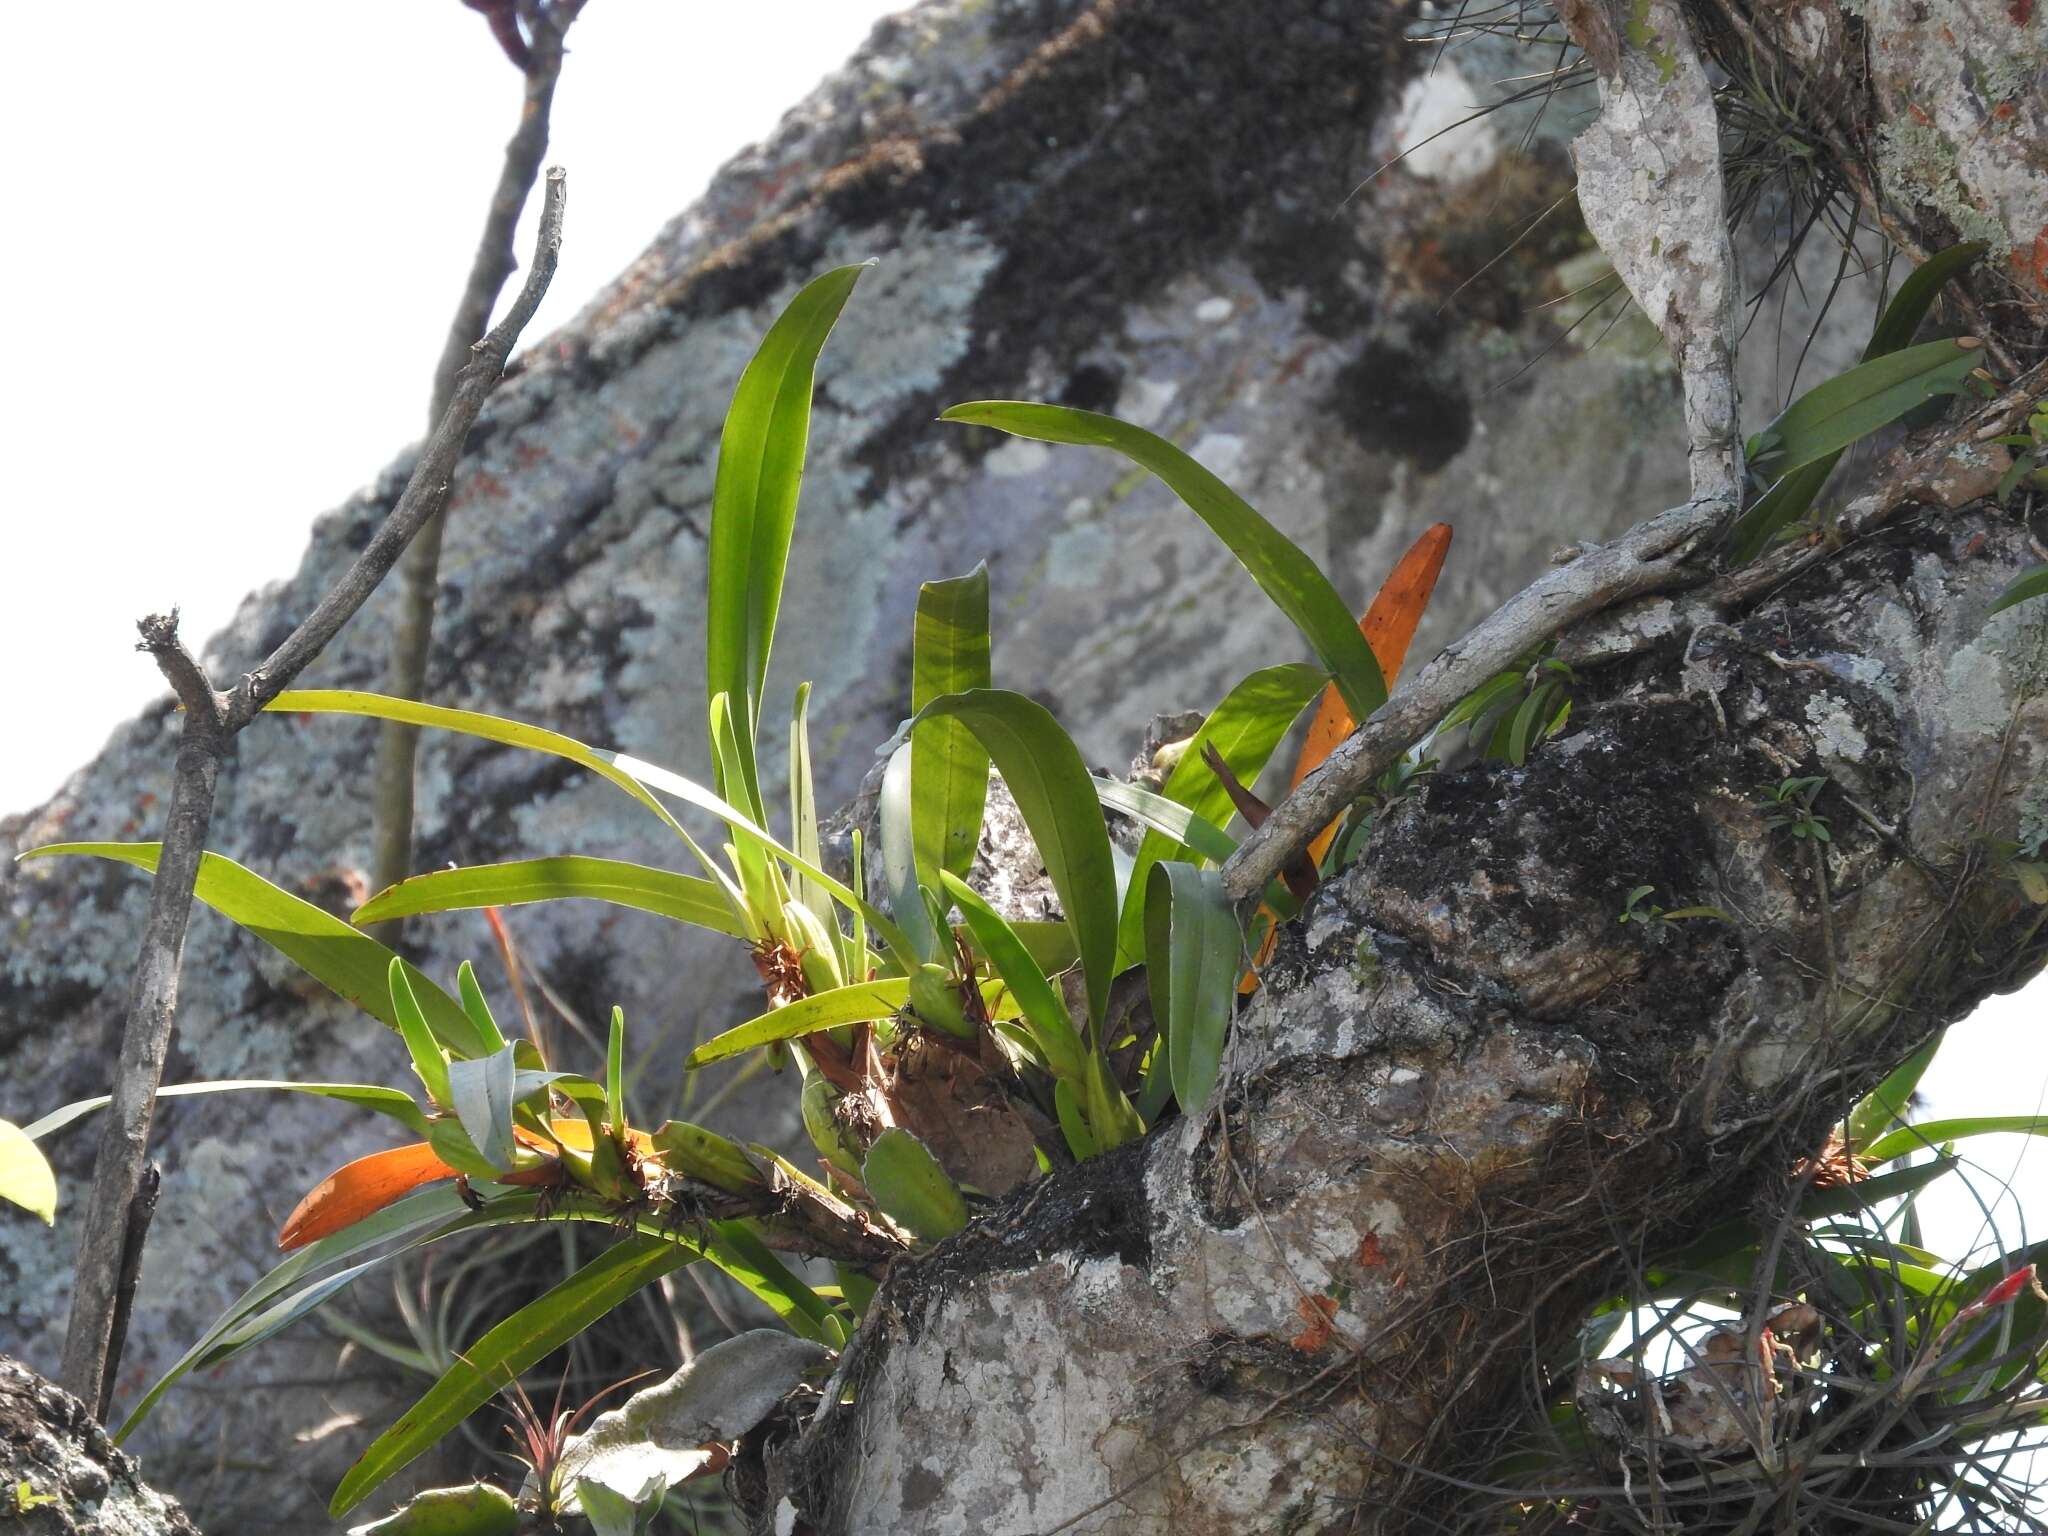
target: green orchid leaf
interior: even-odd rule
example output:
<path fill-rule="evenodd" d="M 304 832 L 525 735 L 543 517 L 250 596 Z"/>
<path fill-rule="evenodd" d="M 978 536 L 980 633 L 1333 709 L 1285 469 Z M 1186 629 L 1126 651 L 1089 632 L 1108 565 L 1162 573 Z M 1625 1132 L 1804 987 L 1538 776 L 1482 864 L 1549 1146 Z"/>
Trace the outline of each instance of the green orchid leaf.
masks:
<path fill-rule="evenodd" d="M 1845 1122 L 1845 1136 L 1849 1149 L 1860 1154 L 1874 1141 L 1903 1120 L 1910 1099 L 1945 1038 L 1945 1033 L 1936 1036 L 1909 1057 L 1854 1107 Z"/>
<path fill-rule="evenodd" d="M 914 756 L 909 742 L 890 754 L 876 804 L 883 885 L 891 910 L 925 964 L 944 959 L 943 940 L 922 893 L 915 840 L 916 811 L 913 787 Z M 958 721 L 945 721 L 948 727 L 959 727 Z"/>
<path fill-rule="evenodd" d="M 6 1200 L 41 1218 L 48 1225 L 54 1225 L 57 1197 L 57 1188 L 53 1170 L 31 1136 L 10 1121 L 0 1119 L 0 1200 Z"/>
<path fill-rule="evenodd" d="M 248 1080 L 234 1079 L 159 1086 L 156 1095 L 160 1099 L 254 1090 L 280 1090 L 333 1099 L 391 1117 L 422 1138 L 426 1135 L 428 1120 L 415 1101 L 402 1091 L 382 1085 L 311 1083 L 277 1080 Z M 111 1096 L 99 1095 L 60 1107 L 27 1126 L 24 1134 L 37 1142 L 111 1103 Z"/>
<path fill-rule="evenodd" d="M 477 1482 L 466 1486 L 424 1490 L 389 1517 L 350 1528 L 349 1536 L 515 1536 L 521 1527 L 517 1503 L 510 1494 L 491 1484 Z"/>
<path fill-rule="evenodd" d="M 1330 679 L 1322 670 L 1299 663 L 1256 670 L 1233 687 L 1188 741 L 1160 789 L 1160 796 L 1221 827 L 1234 815 L 1232 803 L 1218 776 L 1203 758 L 1205 747 L 1214 746 L 1241 784 L 1255 784 L 1279 744 L 1303 711 L 1315 702 Z M 1155 829 L 1148 829 L 1134 862 L 1119 922 L 1120 966 L 1135 963 L 1144 949 L 1144 905 L 1150 870 L 1162 860 L 1215 856 Z"/>
<path fill-rule="evenodd" d="M 507 1043 L 494 1018 L 477 980 L 471 963 L 465 959 L 458 967 L 458 994 L 463 1011 L 475 1027 L 485 1055 L 501 1050 Z M 357 922 L 363 920 L 358 913 Z"/>
<path fill-rule="evenodd" d="M 964 723 L 982 744 L 1013 797 L 1050 876 L 1082 961 L 1092 1023 L 1102 1018 L 1115 962 L 1118 913 L 1115 866 L 1094 783 L 1075 745 L 1048 710 L 1026 696 L 1005 690 L 979 689 L 934 699 L 913 720 L 913 736 L 930 721 L 950 719 Z"/>
<path fill-rule="evenodd" d="M 521 1374 L 646 1285 L 694 1259 L 695 1253 L 679 1242 L 638 1234 L 628 1237 L 492 1328 L 467 1348 L 404 1416 L 375 1440 L 343 1478 L 330 1503 L 330 1514 L 337 1518 L 358 1505 L 380 1485 L 427 1450 Z"/>
<path fill-rule="evenodd" d="M 2048 1116 L 2020 1116 L 1963 1117 L 1921 1122 L 1893 1130 L 1876 1138 L 1860 1154 L 1867 1163 L 1874 1167 L 1918 1151 L 1935 1150 L 1954 1141 L 1990 1134 L 2048 1135 Z"/>
<path fill-rule="evenodd" d="M 978 848 L 986 796 L 989 755 L 963 721 L 944 718 L 913 734 L 910 747 L 911 829 L 918 882 L 935 889 L 941 870 L 966 879 Z M 912 713 L 943 696 L 992 686 L 988 572 L 984 563 L 964 577 L 925 583 L 920 587 L 914 623 Z"/>
<path fill-rule="evenodd" d="M 432 1103 L 443 1108 L 451 1107 L 448 1063 L 411 987 L 405 962 L 394 955 L 387 970 L 387 979 L 391 992 L 393 1009 L 415 1070 Z"/>
<path fill-rule="evenodd" d="M 1154 1018 L 1164 1033 L 1172 1088 L 1184 1114 L 1195 1117 L 1206 1109 L 1215 1085 L 1237 995 L 1237 985 L 1243 962 L 1242 938 L 1219 872 L 1176 861 L 1154 865 L 1149 877 L 1145 903 L 1146 969 Z"/>
<path fill-rule="evenodd" d="M 722 428 L 714 487 L 708 556 L 706 700 L 725 694 L 731 699 L 743 783 L 720 779 L 719 790 L 758 822 L 765 820 L 754 745 L 806 458 L 817 358 L 866 264 L 829 270 L 806 285 L 776 319 L 740 378 Z"/>
<path fill-rule="evenodd" d="M 2022 602 L 2048 595 L 2048 563 L 2031 567 L 2006 588 L 1994 602 L 1989 612 L 1995 614 Z"/>
<path fill-rule="evenodd" d="M 334 993 L 396 1031 L 400 1027 L 390 992 L 390 964 L 397 958 L 390 949 L 313 904 L 292 895 L 221 854 L 204 853 L 195 888 L 195 897 L 283 954 Z M 434 1037 L 457 1056 L 483 1055 L 484 1043 L 462 1008 L 416 968 L 405 962 L 405 973 Z M 155 842 L 121 843 L 93 842 L 48 845 L 22 853 L 20 859 L 85 855 L 116 861 L 154 873 L 161 846 Z"/>
<path fill-rule="evenodd" d="M 1747 563 L 1767 548 L 1778 532 L 1804 516 L 1826 483 L 1841 455 L 1839 448 L 1784 474 L 1740 516 L 1730 533 L 1730 560 L 1737 564 Z M 1865 363 L 1900 352 L 1910 342 L 1942 288 L 1987 249 L 1982 242 L 1971 242 L 1946 249 L 1930 257 L 1903 282 L 1876 325 L 1862 356 Z"/>
<path fill-rule="evenodd" d="M 903 977 L 856 983 L 798 999 L 726 1031 L 694 1049 L 683 1065 L 687 1071 L 778 1041 L 792 1040 L 840 1025 L 890 1018 L 909 1002 L 910 982 Z"/>
<path fill-rule="evenodd" d="M 1237 840 L 1210 821 L 1182 805 L 1136 785 L 1096 777 L 1092 784 L 1100 805 L 1129 816 L 1197 856 L 1220 865 L 1235 852 Z"/>
<path fill-rule="evenodd" d="M 1010 923 L 965 882 L 948 872 L 941 873 L 946 890 L 957 905 L 977 947 L 985 954 L 1018 1003 L 1030 1038 L 1056 1078 L 1070 1080 L 1078 1090 L 1085 1077 L 1085 1049 L 1060 995 Z"/>
<path fill-rule="evenodd" d="M 627 861 L 577 856 L 557 856 L 438 871 L 415 876 L 379 893 L 352 915 L 359 926 L 420 914 L 509 906 L 564 899 L 593 899 L 644 911 L 736 937 L 745 933 L 718 883 Z"/>
<path fill-rule="evenodd" d="M 496 1172 L 512 1169 L 516 1155 L 516 1143 L 513 1136 L 514 1108 L 518 1098 L 518 1077 L 513 1046 L 508 1045 L 486 1057 L 450 1062 L 446 1067 L 449 1102 L 460 1125 L 486 1165 Z"/>
<path fill-rule="evenodd" d="M 1376 659 L 1347 604 L 1310 558 L 1219 479 L 1175 445 L 1143 429 L 1108 416 L 1057 405 L 1004 401 L 980 401 L 955 405 L 942 414 L 940 420 L 987 426 L 1015 435 L 1041 441 L 1109 448 L 1159 477 L 1225 543 L 1271 601 L 1293 623 L 1343 695 L 1355 719 L 1365 721 L 1387 699 L 1387 689 Z"/>

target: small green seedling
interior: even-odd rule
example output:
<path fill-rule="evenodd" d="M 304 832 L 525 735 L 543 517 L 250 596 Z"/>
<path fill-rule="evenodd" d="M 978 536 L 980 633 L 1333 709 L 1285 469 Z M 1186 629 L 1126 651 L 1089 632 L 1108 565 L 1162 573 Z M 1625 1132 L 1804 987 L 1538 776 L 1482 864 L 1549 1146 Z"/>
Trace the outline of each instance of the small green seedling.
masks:
<path fill-rule="evenodd" d="M 1827 782 L 1826 776 L 1787 777 L 1767 791 L 1771 808 L 1764 822 L 1767 828 L 1788 830 L 1795 839 L 1826 843 L 1832 841 L 1826 818 L 1813 810 L 1813 803 Z"/>
<path fill-rule="evenodd" d="M 1655 885 L 1634 886 L 1627 894 L 1617 920 L 1621 925 L 1636 924 L 1648 935 L 1661 943 L 1668 935 L 1668 925 L 1682 921 L 1705 918 L 1729 921 L 1729 914 L 1719 907 L 1710 905 L 1694 905 L 1670 909 L 1646 900 L 1655 892 Z"/>
<path fill-rule="evenodd" d="M 2024 484 L 2030 490 L 2048 490 L 2048 398 L 2036 401 L 2022 432 L 2001 437 L 1995 440 L 2013 451 L 2013 464 L 1999 481 L 1995 494 L 2001 505 L 2008 505 L 2014 492 Z"/>

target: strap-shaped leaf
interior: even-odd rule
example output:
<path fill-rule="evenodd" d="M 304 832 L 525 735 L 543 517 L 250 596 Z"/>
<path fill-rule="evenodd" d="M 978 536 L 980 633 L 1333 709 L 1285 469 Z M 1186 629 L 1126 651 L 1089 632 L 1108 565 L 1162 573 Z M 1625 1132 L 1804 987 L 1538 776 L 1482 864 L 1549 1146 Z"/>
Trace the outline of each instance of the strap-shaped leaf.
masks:
<path fill-rule="evenodd" d="M 1174 1095 L 1186 1115 L 1203 1113 L 1215 1085 L 1237 995 L 1242 939 L 1219 872 L 1176 861 L 1155 865 L 1149 876 L 1145 907 L 1146 963 L 1154 1018 L 1164 1032 Z"/>
<path fill-rule="evenodd" d="M 389 969 L 396 957 L 390 949 L 322 909 L 287 892 L 221 854 L 204 853 L 195 886 L 196 898 L 282 953 L 333 992 L 395 1030 L 400 1028 L 390 993 Z M 405 973 L 434 1037 L 458 1056 L 481 1055 L 484 1043 L 462 1009 L 418 969 L 405 962 Z M 89 855 L 121 862 L 155 873 L 160 849 L 159 843 L 57 843 L 24 852 L 19 858 Z"/>
<path fill-rule="evenodd" d="M 1918 1151 L 1934 1149 L 1953 1141 L 1989 1134 L 2048 1135 L 2048 1116 L 2021 1116 L 1962 1117 L 1917 1123 L 1894 1130 L 1874 1140 L 1861 1154 L 1872 1167 Z"/>
<path fill-rule="evenodd" d="M 1028 1033 L 1056 1078 L 1068 1080 L 1079 1090 L 1085 1075 L 1085 1049 L 1061 997 L 1009 922 L 962 880 L 945 871 L 941 876 L 948 894 L 957 905 L 977 947 L 985 954 L 1018 1002 Z"/>
<path fill-rule="evenodd" d="M 1212 473 L 1173 444 L 1144 429 L 1108 416 L 1057 405 L 1004 401 L 981 401 L 956 405 L 942 413 L 941 420 L 988 426 L 1019 436 L 1049 442 L 1107 447 L 1156 475 L 1225 543 L 1267 596 L 1295 626 L 1344 695 L 1356 718 L 1363 720 L 1380 707 L 1388 694 L 1378 664 L 1346 604 L 1311 558 Z"/>
<path fill-rule="evenodd" d="M 1240 782 L 1255 783 L 1290 727 L 1328 685 L 1328 674 L 1300 663 L 1255 670 L 1231 689 L 1186 743 L 1158 793 L 1166 800 L 1187 807 L 1203 820 L 1223 827 L 1234 812 L 1226 787 L 1203 759 L 1205 749 L 1213 745 Z M 1149 870 L 1164 859 L 1215 855 L 1154 830 L 1148 830 L 1136 856 L 1120 919 L 1120 965 L 1136 963 L 1144 948 L 1143 915 Z"/>
<path fill-rule="evenodd" d="M 438 871 L 414 876 L 379 893 L 352 915 L 354 923 L 365 925 L 405 916 L 568 899 L 592 899 L 645 911 L 740 938 L 745 933 L 718 883 L 628 861 L 578 856 L 556 856 Z"/>
<path fill-rule="evenodd" d="M 1860 1153 L 1871 1143 L 1904 1120 L 1907 1106 L 1924 1073 L 1931 1064 L 1945 1037 L 1945 1032 L 1935 1036 L 1896 1068 L 1854 1107 L 1845 1122 L 1846 1141 L 1851 1151 Z"/>
<path fill-rule="evenodd" d="M 708 556 L 706 700 L 725 694 L 732 699 L 744 783 L 720 782 L 726 797 L 747 808 L 755 821 L 764 819 L 754 744 L 806 456 L 817 357 L 866 264 L 827 271 L 805 286 L 778 317 L 740 378 L 723 424 L 715 479 Z"/>
<path fill-rule="evenodd" d="M 376 1439 L 343 1478 L 330 1503 L 330 1514 L 337 1518 L 354 1507 L 391 1476 L 410 1463 L 522 1373 L 652 1281 L 691 1261 L 697 1255 L 681 1243 L 637 1234 L 622 1241 L 535 1300 L 514 1313 L 469 1346 L 401 1419 Z"/>
<path fill-rule="evenodd" d="M 909 980 L 898 977 L 857 983 L 801 998 L 724 1032 L 694 1049 L 683 1064 L 687 1071 L 778 1041 L 791 1040 L 839 1025 L 888 1018 L 908 1003 Z"/>
<path fill-rule="evenodd" d="M 1118 910 L 1114 862 L 1094 783 L 1075 745 L 1050 712 L 1031 698 L 1007 690 L 979 689 L 941 697 L 928 703 L 913 720 L 913 735 L 928 722 L 949 718 L 963 722 L 983 745 L 1014 799 L 1051 878 L 1082 961 L 1092 1024 L 1103 1017 L 1116 954 Z"/>
<path fill-rule="evenodd" d="M 1897 352 L 1909 344 L 1942 288 L 1986 250 L 1984 242 L 1969 242 L 1936 253 L 1907 277 L 1882 314 L 1862 355 L 1865 363 Z M 1740 516 L 1730 533 L 1730 559 L 1744 564 L 1765 549 L 1779 530 L 1805 514 L 1823 487 L 1839 458 L 1839 449 L 1780 476 L 1765 493 Z"/>
<path fill-rule="evenodd" d="M 277 1080 L 218 1080 L 160 1086 L 155 1096 L 161 1099 L 253 1090 L 281 1090 L 329 1098 L 391 1117 L 421 1137 L 427 1134 L 428 1121 L 412 1097 L 399 1090 L 383 1085 L 312 1083 Z M 111 1102 L 110 1096 L 100 1095 L 71 1103 L 44 1115 L 24 1129 L 30 1140 L 41 1140 L 90 1113 L 100 1111 Z"/>
<path fill-rule="evenodd" d="M 2048 595 L 2048 563 L 2030 568 L 2007 587 L 1993 603 L 1988 613 L 1994 614 L 2022 602 Z"/>
<path fill-rule="evenodd" d="M 989 757 L 971 731 L 959 719 L 938 720 L 913 735 L 911 743 L 911 823 L 916 865 L 921 883 L 936 888 L 941 870 L 966 879 L 976 854 L 985 805 Z M 988 572 L 984 563 L 965 576 L 921 585 L 914 623 L 912 690 L 913 714 L 941 696 L 992 686 Z"/>
<path fill-rule="evenodd" d="M 1787 472 L 1845 448 L 1931 398 L 1960 391 L 1965 377 L 1979 364 L 1980 342 L 1969 336 L 1906 348 L 1860 364 L 1807 392 L 1764 430 L 1760 457 L 1777 473 Z"/>
<path fill-rule="evenodd" d="M 477 1482 L 464 1486 L 423 1490 L 387 1518 L 351 1528 L 349 1536 L 516 1536 L 521 1524 L 517 1504 L 510 1494 L 492 1484 Z"/>
<path fill-rule="evenodd" d="M 485 1052 L 489 1053 L 504 1048 L 506 1041 L 493 1016 L 476 977 L 472 963 L 465 959 L 458 967 L 458 995 L 464 1011 L 476 1028 Z"/>

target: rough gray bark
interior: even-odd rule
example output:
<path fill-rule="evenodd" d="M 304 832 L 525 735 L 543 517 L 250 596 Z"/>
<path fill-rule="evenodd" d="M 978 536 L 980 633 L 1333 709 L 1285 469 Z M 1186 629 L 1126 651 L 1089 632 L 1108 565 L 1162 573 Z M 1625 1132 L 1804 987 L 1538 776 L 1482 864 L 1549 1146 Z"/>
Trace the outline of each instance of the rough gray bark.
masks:
<path fill-rule="evenodd" d="M 11 1536 L 199 1536 L 177 1503 L 142 1483 L 135 1460 L 115 1447 L 89 1407 L 11 1358 L 0 1356 L 0 1516 Z"/>
<path fill-rule="evenodd" d="M 1602 316 L 1560 343 L 1562 298 L 1600 270 L 1569 204 L 1523 233 L 1571 184 L 1562 140 L 1577 106 L 1511 108 L 1481 134 L 1493 152 L 1350 191 L 1385 155 L 1396 105 L 1460 80 L 1473 89 L 1531 67 L 1521 56 L 1459 49 L 1427 76 L 1380 6 L 949 0 L 895 18 L 576 321 L 533 352 L 488 408 L 457 478 L 431 698 L 529 719 L 690 772 L 707 761 L 697 704 L 704 539 L 717 425 L 737 372 L 777 306 L 825 264 L 880 254 L 823 359 L 811 462 L 773 687 L 816 679 L 812 726 L 827 804 L 847 797 L 906 707 L 909 618 L 917 581 L 993 562 L 999 681 L 1047 694 L 1095 762 L 1123 761 L 1138 723 L 1165 706 L 1207 706 L 1249 668 L 1299 654 L 1296 644 L 1184 510 L 1109 459 L 934 428 L 936 407 L 980 396 L 1064 398 L 1169 431 L 1321 559 L 1357 601 L 1428 521 L 1453 518 L 1459 541 L 1417 655 L 1427 655 L 1520 589 L 1560 545 L 1610 537 L 1689 494 L 1680 388 L 1653 335 Z M 1331 1148 L 1334 1171 L 1299 1176 L 1356 1248 L 1384 1196 L 1389 1245 L 1470 1212 L 1405 1205 L 1340 1166 L 1428 1122 L 1453 1132 L 1489 1102 L 1535 1146 L 1568 1079 L 1621 1065 L 1601 1030 L 1690 1050 L 1709 1022 L 1682 1012 L 1668 1028 L 1628 990 L 1584 1023 L 1521 1019 L 1528 1003 L 1388 920 L 1388 1011 L 1323 1010 L 1353 917 L 1328 916 L 1244 1031 L 1241 1082 L 1277 1115 L 1232 1122 L 1239 1138 L 1299 1130 L 1295 1153 L 1263 1141 L 1252 1179 Z M 1167 1219 L 1147 1245 L 1217 1263 L 1218 1309 L 1173 1337 L 1201 1380 L 1292 1385 L 1301 1303 L 1226 1181 L 1203 1212 L 1160 1180 L 1204 1164 L 1215 1136 L 1116 1159 L 914 1273 L 860 1357 L 882 1394 L 959 1390 L 907 1331 L 1037 1294 L 1072 1300 L 1048 1254 L 1134 1303 L 1134 1326 L 1156 1341 L 1199 1277 L 1125 1265 L 1123 1213 L 1138 1199 Z M 243 1100 L 164 1114 L 165 1190 L 122 1394 L 139 1391 L 267 1261 L 276 1219 L 311 1182 L 379 1136 L 331 1107 Z M 171 1396 L 135 1443 L 214 1531 L 316 1518 L 339 1470 L 413 1393 L 307 1330 Z M 114 968 L 142 915 L 138 883 L 121 870 L 45 863 L 0 872 L 13 940 L 0 959 L 0 1113 L 18 1119 L 102 1088 Z M 1117 1354 L 1114 1315 L 1076 1303 L 1104 1375 L 1073 1354 L 1071 1411 L 1101 1406 L 1106 1428 L 1022 1420 L 1026 1399 L 991 1408 L 991 1438 L 881 1436 L 909 1499 L 946 1480 L 925 1515 L 1021 1499 L 1075 1512 L 1138 1466 L 1137 1441 L 1180 1449 L 1141 1395 L 1215 1426 L 1245 1402 L 1192 1400 L 1185 1379 Z M 390 1079 L 404 1068 L 396 1043 L 247 938 L 202 917 L 189 941 L 178 1075 Z M 345 911 L 369 858 L 368 729 L 279 719 L 246 736 L 224 773 L 218 850 Z M 587 907 L 509 914 L 527 955 L 586 1018 L 618 1002 L 668 1059 L 742 1015 L 750 987 L 730 948 L 640 916 Z M 429 737 L 421 761 L 419 863 L 572 851 L 673 862 L 673 848 L 612 793 L 527 757 Z M 170 716 L 136 721 L 49 806 L 5 829 L 12 850 L 56 839 L 154 837 Z M 265 652 L 384 515 L 405 462 L 324 523 L 293 580 L 250 601 L 208 660 L 229 669 Z M 0 1330 L 42 1359 L 65 1306 L 52 1238 L 0 1224 Z M 1391 1131 L 1305 1109 L 1320 1028 L 1344 1034 L 1326 1106 L 1349 1117 L 1368 1091 L 1415 1110 Z M 320 664 L 322 685 L 377 686 L 389 595 Z M 1854 359 L 1871 315 L 1868 291 L 1844 298 L 1805 365 L 1808 384 Z M 880 1509 L 830 1462 L 832 1424 L 813 1435 L 798 1491 L 822 1509 Z M 473 956 L 497 993 L 482 924 L 455 916 L 414 925 L 430 970 Z M 1792 355 L 1750 342 L 1741 382 L 1760 419 L 1788 386 Z M 1445 913 L 1513 914 L 1506 849 L 1487 880 L 1443 887 Z M 763 1138 L 787 1123 L 780 1096 L 729 1099 L 716 1123 Z M 1617 644 L 1685 647 L 1674 613 L 1630 609 Z M 1263 1427 L 1242 1435 L 1238 1482 L 1294 1472 Z M 1535 1101 L 1523 1116 L 1488 1062 L 1534 1054 Z M 1322 1512 L 1354 1485 L 1303 1478 L 1273 1493 Z M 1013 1329 L 1014 1358 L 976 1378 L 1021 1392 L 1034 1338 Z M 1674 891 L 1707 856 L 1690 838 L 1650 878 Z M 1419 1040 L 1406 1057 L 1358 1055 L 1385 1020 Z M 2015 552 L 1989 539 L 1968 586 L 1977 602 Z M 1599 673 L 1596 690 L 1619 701 L 1636 682 L 1630 661 Z M 1176 1488 L 1229 1481 L 1223 1448 Z M 1592 919 L 1541 886 L 1528 911 Z M 1452 877 L 1477 867 L 1464 843 L 1433 855 Z M 1806 726 L 1846 743 L 1829 696 Z M 52 1150 L 75 1173 L 78 1138 Z M 1332 1454 L 1316 1432 L 1308 1472 Z"/>

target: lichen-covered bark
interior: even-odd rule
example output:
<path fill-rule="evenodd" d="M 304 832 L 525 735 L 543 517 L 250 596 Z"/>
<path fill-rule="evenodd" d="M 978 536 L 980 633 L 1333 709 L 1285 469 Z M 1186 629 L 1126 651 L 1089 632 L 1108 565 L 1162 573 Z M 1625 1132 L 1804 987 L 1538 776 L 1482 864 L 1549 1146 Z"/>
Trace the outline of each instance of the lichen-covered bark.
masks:
<path fill-rule="evenodd" d="M 2019 608 L 1986 620 L 1990 599 L 2034 557 L 2023 530 L 1981 507 L 1942 508 L 1927 487 L 1981 453 L 1965 435 L 1861 510 L 1903 508 L 1890 525 L 1758 600 L 1656 600 L 1638 611 L 1635 652 L 1588 674 L 1568 732 L 1516 768 L 1495 762 L 1446 767 L 1390 815 L 1361 864 L 1318 897 L 1235 1028 L 1220 1110 L 1018 1198 L 921 1263 L 901 1265 L 841 1368 L 854 1396 L 817 1417 L 784 1457 L 761 1528 L 825 1532 L 1334 1530 L 1446 1509 L 1452 1494 L 1403 1468 L 1474 1474 L 1463 1434 L 1511 1417 L 1530 1361 L 1572 1335 L 1581 1303 L 1619 1280 L 1637 1242 L 1670 1243 L 1753 1199 L 1903 1048 L 2040 962 L 2016 951 L 2025 898 L 1985 869 L 1984 848 L 2048 830 L 2048 618 Z M 1827 774 L 1834 839 L 1818 862 L 1766 817 L 1768 789 L 1791 774 Z M 1645 883 L 1669 904 L 1716 903 L 1732 915 L 1652 933 L 1615 921 L 1628 890 Z"/>
<path fill-rule="evenodd" d="M 87 1406 L 9 1357 L 0 1356 L 0 1516 L 11 1536 L 197 1536 L 197 1530 L 176 1503 L 143 1483 L 134 1460 L 115 1447 Z"/>

